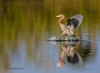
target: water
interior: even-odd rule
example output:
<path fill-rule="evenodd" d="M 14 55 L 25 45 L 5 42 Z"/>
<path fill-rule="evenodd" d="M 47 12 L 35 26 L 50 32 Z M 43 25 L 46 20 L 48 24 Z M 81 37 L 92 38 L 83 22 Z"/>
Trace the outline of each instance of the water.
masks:
<path fill-rule="evenodd" d="M 30 0 L 24 0 L 26 1 L 20 0 L 1 0 L 0 3 L 0 73 L 50 73 L 59 73 L 63 72 L 76 73 L 90 73 L 98 72 L 100 71 L 99 67 L 100 65 L 99 60 L 100 62 L 100 44 L 100 19 L 99 21 L 100 15 L 100 1 L 98 0 L 87 0 L 89 1 L 83 0 L 61 0 L 63 1 L 57 0 Z M 81 14 L 85 17 L 84 18 L 82 23 L 75 33 L 77 38 L 79 37 L 79 38 L 84 41 L 70 42 L 57 42 L 47 41 L 50 37 L 54 36 L 54 39 L 59 37 L 60 36 L 62 32 L 59 27 L 58 22 L 58 18 L 55 17 L 60 14 L 62 13 L 66 16 L 66 20 L 61 23 L 66 23 L 67 19 L 71 17 L 76 14 Z M 73 62 L 69 61 L 65 55 L 63 55 L 61 60 L 59 56 L 63 53 L 64 54 L 66 54 L 63 48 L 63 47 L 67 48 L 67 50 L 71 48 L 72 49 L 69 53 L 74 62 L 76 59 L 76 61 L 73 65 Z M 78 54 L 78 57 L 74 59 L 73 57 L 75 53 Z"/>

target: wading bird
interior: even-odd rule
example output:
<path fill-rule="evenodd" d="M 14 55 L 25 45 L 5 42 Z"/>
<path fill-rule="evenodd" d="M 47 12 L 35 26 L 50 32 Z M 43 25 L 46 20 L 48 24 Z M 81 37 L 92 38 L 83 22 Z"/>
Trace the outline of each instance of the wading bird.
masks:
<path fill-rule="evenodd" d="M 74 33 L 81 23 L 83 19 L 83 16 L 80 14 L 76 14 L 78 15 L 72 16 L 68 21 L 66 25 L 65 23 L 65 25 L 61 23 L 65 18 L 66 17 L 62 14 L 59 15 L 55 17 L 60 17 L 59 22 L 60 27 L 63 32 L 60 37 L 62 37 L 64 35 L 69 37 L 70 36 L 75 36 Z"/>

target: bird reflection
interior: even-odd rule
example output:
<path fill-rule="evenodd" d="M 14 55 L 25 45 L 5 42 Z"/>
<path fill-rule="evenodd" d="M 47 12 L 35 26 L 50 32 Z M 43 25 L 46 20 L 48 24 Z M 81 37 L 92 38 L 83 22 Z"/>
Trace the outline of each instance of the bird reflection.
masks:
<path fill-rule="evenodd" d="M 57 66 L 61 67 L 65 65 L 67 61 L 68 62 L 72 64 L 83 64 L 83 61 L 80 55 L 74 48 L 74 47 L 76 43 L 77 42 L 71 42 L 73 43 L 69 42 L 71 43 L 66 42 L 68 43 L 65 42 L 63 46 L 63 44 L 61 44 L 62 50 L 59 56 L 59 63 L 57 63 Z"/>

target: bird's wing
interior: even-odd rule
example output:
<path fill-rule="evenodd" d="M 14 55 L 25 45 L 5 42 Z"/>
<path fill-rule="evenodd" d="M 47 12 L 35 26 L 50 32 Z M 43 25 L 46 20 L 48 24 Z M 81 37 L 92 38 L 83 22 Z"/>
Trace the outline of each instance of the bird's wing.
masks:
<path fill-rule="evenodd" d="M 83 16 L 81 14 L 77 14 L 77 15 L 71 17 L 68 21 L 67 25 L 71 25 L 72 26 L 73 25 L 76 30 L 80 25 L 83 19 Z"/>
<path fill-rule="evenodd" d="M 83 17 L 81 14 L 77 14 L 77 15 L 71 17 L 70 20 L 73 24 L 73 26 L 77 29 L 80 25 L 82 23 Z"/>

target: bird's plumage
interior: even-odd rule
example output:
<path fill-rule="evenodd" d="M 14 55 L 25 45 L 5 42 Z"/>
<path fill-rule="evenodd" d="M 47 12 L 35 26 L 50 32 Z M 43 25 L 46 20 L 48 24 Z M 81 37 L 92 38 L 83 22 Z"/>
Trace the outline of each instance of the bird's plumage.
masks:
<path fill-rule="evenodd" d="M 67 22 L 67 24 L 65 24 L 65 25 L 60 22 L 65 19 L 65 16 L 62 14 L 61 14 L 56 17 L 60 17 L 59 22 L 59 26 L 60 24 L 61 29 L 63 32 L 61 36 L 64 35 L 70 36 L 74 35 L 74 33 L 76 30 L 80 25 L 82 23 L 83 17 L 81 14 L 78 14 L 71 17 Z"/>
<path fill-rule="evenodd" d="M 76 28 L 77 29 L 80 25 L 82 23 L 83 17 L 81 14 L 77 14 L 77 15 L 71 17 L 68 22 L 72 22 L 72 23 L 75 29 Z"/>

